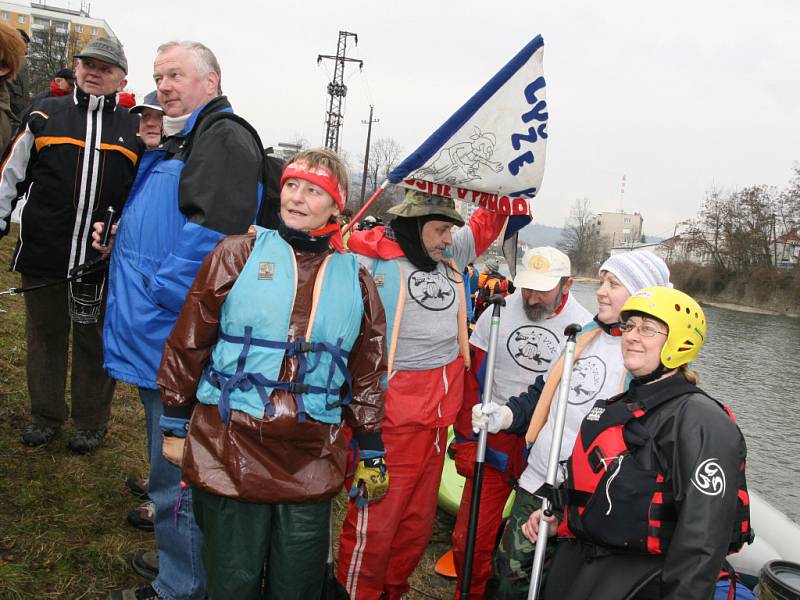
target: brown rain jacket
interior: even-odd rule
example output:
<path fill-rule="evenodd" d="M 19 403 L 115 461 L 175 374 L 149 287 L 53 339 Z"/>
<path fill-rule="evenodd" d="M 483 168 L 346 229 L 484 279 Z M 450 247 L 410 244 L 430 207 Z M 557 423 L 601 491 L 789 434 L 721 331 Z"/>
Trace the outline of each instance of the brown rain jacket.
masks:
<path fill-rule="evenodd" d="M 241 272 L 253 248 L 255 233 L 225 237 L 209 255 L 201 267 L 165 346 L 157 381 L 167 415 L 191 417 L 183 462 L 183 480 L 208 492 L 249 502 L 272 503 L 317 502 L 330 498 L 343 487 L 347 453 L 342 425 L 331 425 L 308 419 L 303 423 L 297 422 L 295 397 L 288 391 L 274 390 L 270 398 L 275 408 L 275 416 L 257 419 L 235 409 L 227 426 L 222 423 L 216 406 L 205 405 L 196 401 L 195 390 L 218 337 L 220 311 L 227 294 Z M 380 430 L 384 414 L 381 378 L 386 372 L 385 347 L 386 319 L 374 282 L 362 266 L 359 277 L 365 310 L 360 333 L 351 351 L 348 363 L 353 383 L 352 402 L 343 407 L 344 420 L 356 437 L 373 435 Z M 318 253 L 294 250 L 297 263 L 297 291 L 287 339 L 292 340 L 307 329 L 314 284 L 319 268 L 328 251 Z M 296 381 L 298 359 L 284 357 L 279 378 L 284 381 Z"/>

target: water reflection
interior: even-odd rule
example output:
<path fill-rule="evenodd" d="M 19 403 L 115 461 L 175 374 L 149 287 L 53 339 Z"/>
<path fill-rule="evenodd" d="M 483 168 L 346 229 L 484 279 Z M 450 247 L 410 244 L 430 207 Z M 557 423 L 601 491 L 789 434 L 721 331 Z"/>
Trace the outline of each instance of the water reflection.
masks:
<path fill-rule="evenodd" d="M 703 389 L 732 409 L 745 436 L 748 448 L 748 483 L 768 500 L 796 522 L 800 522 L 800 491 L 797 483 L 800 479 L 800 445 L 796 423 L 800 399 L 800 319 L 751 314 L 705 306 L 709 334 L 699 358 L 693 366 L 700 374 Z M 593 284 L 578 282 L 574 288 L 576 296 L 587 309 L 594 313 L 597 308 Z"/>

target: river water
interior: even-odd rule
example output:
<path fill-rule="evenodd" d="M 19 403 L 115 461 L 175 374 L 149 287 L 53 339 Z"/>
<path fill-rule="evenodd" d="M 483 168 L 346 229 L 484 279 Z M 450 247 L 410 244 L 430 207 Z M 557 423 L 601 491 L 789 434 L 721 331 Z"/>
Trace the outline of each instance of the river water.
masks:
<path fill-rule="evenodd" d="M 734 413 L 746 439 L 748 449 L 747 476 L 749 485 L 795 522 L 800 523 L 800 429 L 797 422 L 800 409 L 800 319 L 753 314 L 704 306 L 708 327 L 706 343 L 693 367 L 701 376 L 700 386 L 708 393 L 728 406 Z M 594 292 L 596 285 L 577 281 L 574 287 L 575 295 L 586 308 L 594 313 L 597 308 Z"/>

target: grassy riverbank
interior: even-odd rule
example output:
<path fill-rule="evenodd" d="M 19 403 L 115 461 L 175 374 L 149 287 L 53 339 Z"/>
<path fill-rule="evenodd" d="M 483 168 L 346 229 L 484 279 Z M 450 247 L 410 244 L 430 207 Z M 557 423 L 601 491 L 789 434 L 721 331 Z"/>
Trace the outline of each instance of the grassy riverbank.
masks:
<path fill-rule="evenodd" d="M 155 548 L 155 536 L 134 529 L 125 522 L 126 513 L 138 503 L 126 490 L 124 482 L 127 475 L 146 473 L 144 417 L 135 389 L 127 385 L 119 385 L 114 400 L 109 434 L 103 446 L 91 456 L 75 456 L 65 448 L 71 431 L 69 427 L 45 448 L 31 449 L 19 443 L 20 433 L 29 415 L 25 373 L 26 353 L 24 338 L 24 299 L 20 296 L 0 298 L 0 330 L 0 600 L 57 599 L 99 599 L 115 588 L 142 585 L 146 582 L 134 574 L 127 562 L 135 548 Z M 441 514 L 425 557 L 413 577 L 410 598 L 451 598 L 454 584 L 433 574 L 433 562 L 448 546 L 453 519 Z M 6 271 L 15 236 L 13 232 L 0 242 L 0 289 L 19 286 L 19 275 Z M 338 498 L 336 514 L 341 519 L 345 502 Z"/>

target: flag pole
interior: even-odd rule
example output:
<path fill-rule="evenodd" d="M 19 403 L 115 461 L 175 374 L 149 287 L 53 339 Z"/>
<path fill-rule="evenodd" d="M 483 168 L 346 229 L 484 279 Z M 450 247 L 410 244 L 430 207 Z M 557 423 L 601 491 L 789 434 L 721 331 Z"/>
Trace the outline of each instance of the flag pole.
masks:
<path fill-rule="evenodd" d="M 354 216 L 349 223 L 342 228 L 342 235 L 346 234 L 361 218 L 376 199 L 383 193 L 390 183 L 388 179 L 383 181 L 383 182 L 380 186 L 364 204 L 361 208 Z"/>

